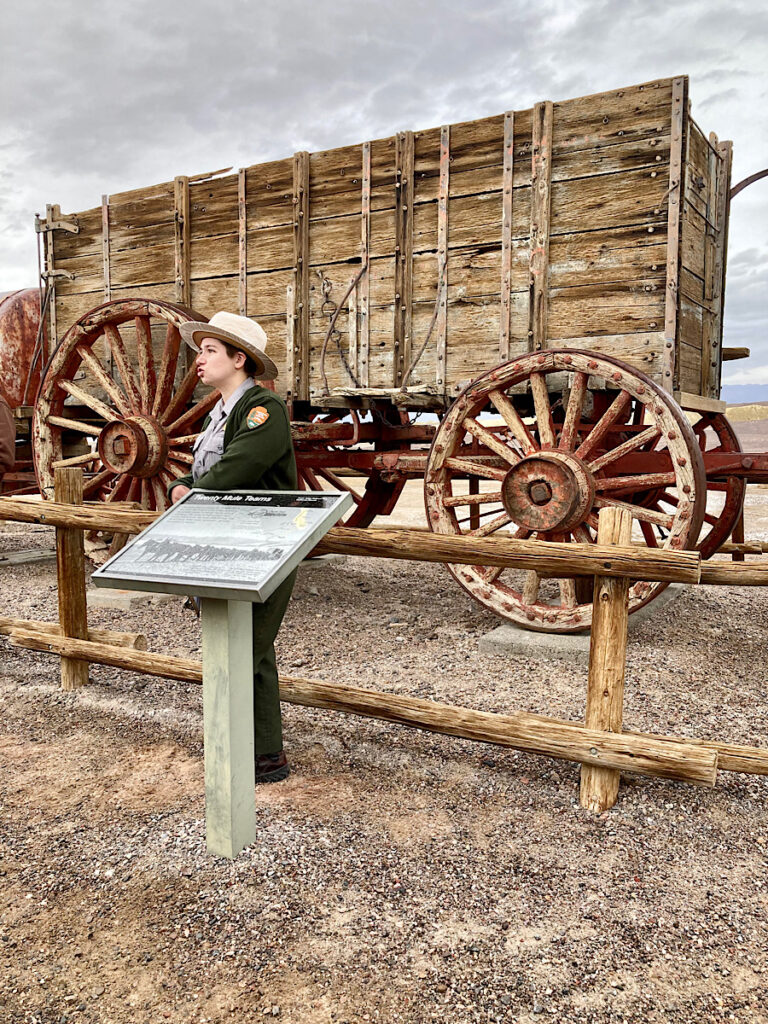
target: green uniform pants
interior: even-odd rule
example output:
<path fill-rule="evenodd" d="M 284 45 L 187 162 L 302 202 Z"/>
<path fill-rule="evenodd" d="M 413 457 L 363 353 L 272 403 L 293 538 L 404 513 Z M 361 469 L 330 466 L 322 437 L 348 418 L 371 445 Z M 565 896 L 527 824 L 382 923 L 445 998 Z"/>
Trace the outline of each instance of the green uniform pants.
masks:
<path fill-rule="evenodd" d="M 253 677 L 254 745 L 255 756 L 278 753 L 283 748 L 282 725 L 280 705 L 278 675 L 275 656 L 274 642 L 283 619 L 294 586 L 296 575 L 295 570 L 270 596 L 263 604 L 252 604 L 253 642 Z"/>

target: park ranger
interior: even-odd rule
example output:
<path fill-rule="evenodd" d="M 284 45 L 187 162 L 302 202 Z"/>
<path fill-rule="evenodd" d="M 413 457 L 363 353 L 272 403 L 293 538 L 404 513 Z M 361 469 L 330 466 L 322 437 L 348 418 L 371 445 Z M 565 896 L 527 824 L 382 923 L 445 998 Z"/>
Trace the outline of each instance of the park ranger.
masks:
<path fill-rule="evenodd" d="M 222 395 L 204 424 L 204 428 L 194 445 L 194 459 L 191 473 L 179 478 L 168 491 L 174 503 L 192 488 L 215 490 L 297 490 L 297 478 L 288 413 L 283 399 L 257 382 L 275 379 L 278 370 L 266 354 L 267 337 L 260 325 L 250 318 L 222 311 L 215 314 L 208 322 L 183 323 L 180 328 L 183 339 L 198 352 L 196 363 L 201 382 L 219 390 Z M 253 604 L 254 727 L 256 782 L 275 782 L 286 778 L 290 771 L 284 750 L 274 641 L 282 621 L 295 581 L 294 571 L 263 604 Z"/>

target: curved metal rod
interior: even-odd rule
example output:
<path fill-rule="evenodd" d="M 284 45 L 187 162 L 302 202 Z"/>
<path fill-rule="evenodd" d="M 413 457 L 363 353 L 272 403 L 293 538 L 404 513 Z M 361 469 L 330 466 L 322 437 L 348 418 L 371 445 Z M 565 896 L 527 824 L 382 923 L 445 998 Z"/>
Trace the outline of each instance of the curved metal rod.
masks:
<path fill-rule="evenodd" d="M 426 335 L 418 352 L 411 362 L 404 374 L 400 390 L 405 393 L 407 389 L 407 384 L 412 372 L 423 355 L 429 342 L 433 330 L 438 316 L 443 284 L 447 264 L 447 260 L 443 265 L 441 269 L 438 281 L 436 297 L 433 315 L 428 328 Z"/>
<path fill-rule="evenodd" d="M 361 268 L 355 278 L 353 279 L 331 318 L 327 332 L 322 347 L 320 361 L 320 370 L 323 382 L 324 394 L 330 394 L 327 376 L 325 372 L 325 360 L 328 344 L 334 330 L 337 319 L 348 298 L 368 268 L 368 264 L 364 264 Z M 346 367 L 356 386 L 360 386 L 348 366 Z"/>
<path fill-rule="evenodd" d="M 768 167 L 745 178 L 730 189 L 729 198 L 731 200 L 744 189 L 751 184 L 767 176 L 768 176 Z"/>

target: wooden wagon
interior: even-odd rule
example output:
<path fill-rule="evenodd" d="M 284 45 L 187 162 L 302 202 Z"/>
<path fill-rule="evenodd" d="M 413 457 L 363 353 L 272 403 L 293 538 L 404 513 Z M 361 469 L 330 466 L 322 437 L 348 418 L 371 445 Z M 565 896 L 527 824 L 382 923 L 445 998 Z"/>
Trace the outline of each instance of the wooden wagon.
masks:
<path fill-rule="evenodd" d="M 201 395 L 177 325 L 225 309 L 253 316 L 265 327 L 280 375 L 275 385 L 290 407 L 302 487 L 345 487 L 355 494 L 354 526 L 391 512 L 407 478 L 424 476 L 428 525 L 438 532 L 592 541 L 598 509 L 614 503 L 631 507 L 638 543 L 714 553 L 730 535 L 741 514 L 746 478 L 761 479 L 765 461 L 746 466 L 719 399 L 731 143 L 704 134 L 690 115 L 687 77 L 677 77 L 563 102 L 319 152 L 104 197 L 101 206 L 69 216 L 49 205 L 43 230 L 51 353 L 35 407 L 34 444 L 38 482 L 50 489 L 55 465 L 80 463 L 88 470 L 87 497 L 163 506 L 167 484 L 189 466 L 191 441 L 217 395 Z M 474 597 L 499 614 L 531 628 L 565 631 L 589 628 L 592 591 L 579 580 L 543 581 L 534 573 L 455 565 L 453 575 Z M 631 593 L 632 610 L 650 601 L 664 585 L 637 583 Z"/>

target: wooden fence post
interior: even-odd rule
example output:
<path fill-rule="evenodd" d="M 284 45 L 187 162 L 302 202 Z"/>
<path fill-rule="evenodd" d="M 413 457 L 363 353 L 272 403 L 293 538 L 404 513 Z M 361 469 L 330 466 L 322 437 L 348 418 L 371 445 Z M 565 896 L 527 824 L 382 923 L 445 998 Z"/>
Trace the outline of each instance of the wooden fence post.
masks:
<path fill-rule="evenodd" d="M 85 578 L 84 534 L 81 529 L 56 527 L 59 618 L 62 636 L 88 640 L 87 608 Z M 55 501 L 70 504 L 83 504 L 83 470 L 78 467 L 59 467 L 54 470 Z M 62 656 L 61 661 L 61 682 L 63 690 L 73 690 L 88 683 L 88 661 Z"/>
<path fill-rule="evenodd" d="M 627 636 L 629 580 L 596 576 L 594 581 L 592 621 L 586 709 L 586 727 L 608 732 L 621 732 L 622 728 Z M 614 769 L 585 764 L 581 770 L 580 802 L 583 807 L 596 811 L 605 811 L 616 803 L 621 773 Z M 625 509 L 610 507 L 599 512 L 598 544 L 629 545 L 631 537 L 632 515 Z"/>

